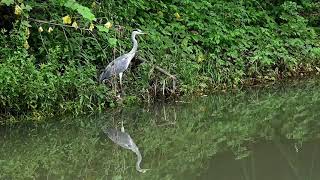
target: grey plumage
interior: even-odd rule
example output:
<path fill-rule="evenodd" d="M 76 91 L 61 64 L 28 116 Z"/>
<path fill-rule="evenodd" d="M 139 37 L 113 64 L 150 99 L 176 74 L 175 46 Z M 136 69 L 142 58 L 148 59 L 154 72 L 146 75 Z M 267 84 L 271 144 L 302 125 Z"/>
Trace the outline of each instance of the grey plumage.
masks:
<path fill-rule="evenodd" d="M 119 131 L 115 129 L 103 129 L 104 133 L 115 143 L 126 149 L 128 149 L 132 151 L 136 154 L 138 158 L 136 164 L 136 170 L 143 173 L 147 171 L 147 169 L 141 169 L 140 164 L 142 160 L 142 157 L 140 152 L 138 148 L 128 133 Z"/>
<path fill-rule="evenodd" d="M 142 34 L 146 34 L 139 30 L 135 30 L 137 31 L 133 31 L 132 34 L 131 38 L 133 43 L 133 47 L 131 51 L 117 58 L 110 63 L 108 65 L 99 76 L 99 81 L 102 82 L 103 82 L 108 79 L 114 75 L 119 75 L 120 79 L 120 84 L 122 84 L 122 76 L 123 72 L 127 69 L 136 52 L 138 47 L 138 43 L 136 39 L 135 40 L 136 35 Z"/>
<path fill-rule="evenodd" d="M 129 54 L 127 53 L 117 58 L 108 65 L 105 69 L 100 75 L 99 80 L 101 82 L 112 77 L 113 75 L 117 75 L 124 72 L 128 67 L 130 62 L 132 61 L 130 60 L 134 57 L 134 53 L 133 56 Z M 132 58 L 130 57 L 132 56 Z"/>
<path fill-rule="evenodd" d="M 106 129 L 104 131 L 111 140 L 115 143 L 119 145 L 124 148 L 131 150 L 134 149 L 134 150 L 138 149 L 138 148 L 128 133 L 119 131 L 115 129 Z"/>

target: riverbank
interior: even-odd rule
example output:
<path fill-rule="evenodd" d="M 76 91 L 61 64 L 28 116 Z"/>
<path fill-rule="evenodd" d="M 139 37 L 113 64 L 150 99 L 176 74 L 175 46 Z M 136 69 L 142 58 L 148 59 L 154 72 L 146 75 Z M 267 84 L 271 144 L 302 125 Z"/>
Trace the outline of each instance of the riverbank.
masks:
<path fill-rule="evenodd" d="M 242 2 L 210 1 L 189 2 L 191 1 L 172 2 L 130 1 L 103 1 L 99 4 L 86 1 L 77 1 L 76 7 L 51 1 L 45 4 L 32 1 L 25 4 L 14 2 L 8 5 L 1 4 L 0 12 L 8 18 L 2 19 L 0 42 L 3 46 L 0 50 L 0 102 L 1 124 L 17 123 L 20 116 L 28 116 L 31 121 L 35 122 L 63 114 L 86 114 L 121 106 L 129 106 L 133 104 L 151 103 L 160 98 L 163 93 L 166 97 L 172 94 L 178 97 L 186 97 L 196 94 L 206 94 L 213 89 L 227 90 L 244 86 L 262 84 L 268 81 L 277 81 L 288 78 L 319 71 L 320 63 L 320 42 L 318 25 L 320 18 L 314 15 L 320 8 L 320 4 L 303 1 L 298 3 L 289 1 L 272 3 L 258 0 Z M 133 28 L 140 28 L 149 35 L 139 37 L 139 56 L 146 62 L 134 59 L 128 71 L 124 73 L 124 94 L 120 101 L 114 86 L 98 84 L 97 79 L 100 72 L 111 60 L 131 49 L 130 35 Z M 159 67 L 176 77 L 177 81 L 173 81 L 171 77 L 154 68 Z M 49 12 L 50 16 L 44 16 L 45 12 Z"/>

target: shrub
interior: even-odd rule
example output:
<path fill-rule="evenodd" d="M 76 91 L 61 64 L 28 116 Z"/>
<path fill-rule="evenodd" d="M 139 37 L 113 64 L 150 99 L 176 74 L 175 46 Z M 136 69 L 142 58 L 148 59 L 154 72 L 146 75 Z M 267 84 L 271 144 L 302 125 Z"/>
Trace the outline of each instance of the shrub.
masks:
<path fill-rule="evenodd" d="M 145 58 L 149 62 L 140 64 L 138 60 L 133 60 L 132 69 L 125 73 L 124 86 L 128 99 L 123 102 L 132 103 L 155 95 L 154 89 L 170 88 L 170 80 L 165 76 L 160 76 L 152 65 L 159 65 L 179 78 L 179 91 L 186 94 L 205 89 L 210 86 L 218 86 L 222 84 L 237 85 L 248 79 L 274 79 L 299 72 L 299 68 L 307 69 L 312 64 L 315 70 L 319 64 L 320 52 L 319 32 L 314 26 L 318 26 L 319 18 L 313 14 L 318 12 L 319 3 L 306 0 L 297 2 L 291 1 L 262 1 L 258 0 L 242 1 L 207 0 L 191 1 L 187 0 L 179 1 L 122 0 L 97 2 L 66 0 L 51 0 L 44 3 L 33 1 L 24 2 L 9 0 L 3 0 L 1 6 L 2 19 L 0 42 L 3 46 L 0 50 L 1 110 L 5 113 L 16 115 L 31 112 L 55 114 L 65 112 L 88 112 L 114 105 L 116 94 L 109 86 L 100 85 L 96 82 L 96 78 L 102 68 L 113 59 L 131 48 L 130 33 L 135 28 L 140 28 L 149 34 L 139 39 L 139 56 Z"/>

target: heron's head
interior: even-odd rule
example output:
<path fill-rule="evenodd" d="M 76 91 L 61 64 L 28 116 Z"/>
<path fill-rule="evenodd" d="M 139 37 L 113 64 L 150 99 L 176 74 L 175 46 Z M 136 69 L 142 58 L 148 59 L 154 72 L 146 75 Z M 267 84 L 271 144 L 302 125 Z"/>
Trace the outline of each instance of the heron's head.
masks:
<path fill-rule="evenodd" d="M 139 29 L 137 29 L 132 32 L 133 35 L 145 34 L 147 33 L 145 33 Z"/>

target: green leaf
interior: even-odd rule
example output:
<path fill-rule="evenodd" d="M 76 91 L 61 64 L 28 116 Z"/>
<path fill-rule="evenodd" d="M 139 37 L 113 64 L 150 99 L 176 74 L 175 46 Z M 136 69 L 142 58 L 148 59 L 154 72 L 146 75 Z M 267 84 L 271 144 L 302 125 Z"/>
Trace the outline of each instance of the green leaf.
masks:
<path fill-rule="evenodd" d="M 31 6 L 27 5 L 26 5 L 21 9 L 24 9 L 28 11 L 29 11 L 33 8 Z"/>
<path fill-rule="evenodd" d="M 14 2 L 14 0 L 1 0 L 1 3 L 3 3 L 7 5 L 8 6 L 13 4 Z"/>
<path fill-rule="evenodd" d="M 21 7 L 23 9 L 27 11 L 29 11 L 33 8 L 29 5 L 26 5 L 22 4 Z"/>
<path fill-rule="evenodd" d="M 90 20 L 88 21 L 92 21 L 95 20 L 95 16 L 94 15 L 88 7 L 85 7 L 81 5 L 79 5 L 77 9 L 77 12 L 83 16 L 84 18 Z"/>
<path fill-rule="evenodd" d="M 109 37 L 108 42 L 111 47 L 115 47 L 116 43 L 117 43 L 117 39 L 115 38 L 110 38 Z"/>
<path fill-rule="evenodd" d="M 110 30 L 105 27 L 101 25 L 98 25 L 96 26 L 97 28 L 100 32 L 104 32 L 108 33 L 109 31 Z"/>
<path fill-rule="evenodd" d="M 21 21 L 21 24 L 27 27 L 32 27 L 29 23 L 28 21 Z"/>
<path fill-rule="evenodd" d="M 67 0 L 64 4 L 64 6 L 73 10 L 75 10 L 86 19 L 90 21 L 91 21 L 95 20 L 95 16 L 88 7 L 83 6 L 74 0 Z"/>

